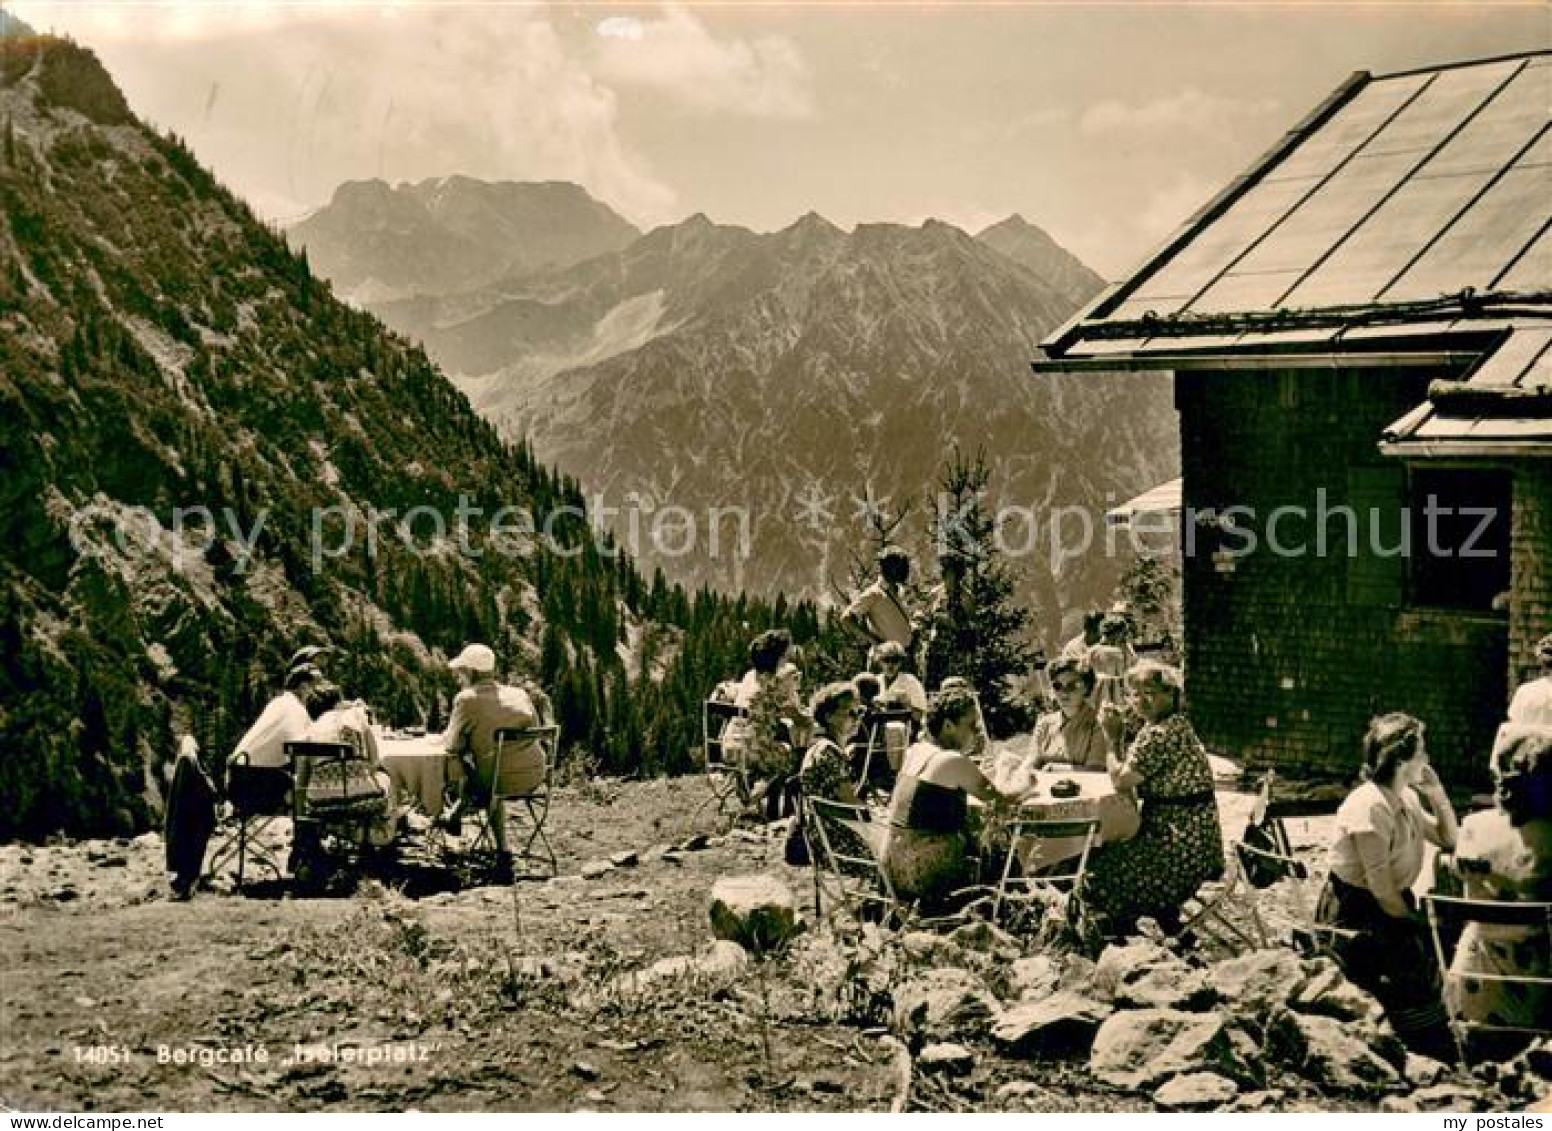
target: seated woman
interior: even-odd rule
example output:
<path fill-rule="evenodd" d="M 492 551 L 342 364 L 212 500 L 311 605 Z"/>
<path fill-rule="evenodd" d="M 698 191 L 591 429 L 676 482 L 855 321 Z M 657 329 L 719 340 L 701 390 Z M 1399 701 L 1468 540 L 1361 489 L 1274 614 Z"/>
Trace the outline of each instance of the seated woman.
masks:
<path fill-rule="evenodd" d="M 959 686 L 943 688 L 929 706 L 926 723 L 931 740 L 916 743 L 906 752 L 891 800 L 881 855 L 883 867 L 900 899 L 929 911 L 947 909 L 950 895 L 975 880 L 974 842 L 968 824 L 970 795 L 988 803 L 1016 802 L 1019 795 L 1000 791 L 966 754 L 979 735 L 980 713 L 974 692 Z"/>
<path fill-rule="evenodd" d="M 737 744 L 729 744 L 741 754 L 745 795 L 759 800 L 765 820 L 774 820 L 782 815 L 788 784 L 797 767 L 796 749 L 807 740 L 808 722 L 799 703 L 797 669 L 783 666 L 792 643 L 784 630 L 772 630 L 760 634 L 750 643 L 749 654 L 751 667 L 740 683 L 734 702 L 749 711 L 748 725 Z"/>
<path fill-rule="evenodd" d="M 1398 711 L 1372 719 L 1363 742 L 1365 780 L 1341 804 L 1329 853 L 1330 872 L 1317 909 L 1317 921 L 1344 931 L 1334 948 L 1348 978 L 1375 996 L 1402 1040 L 1413 1050 L 1440 1058 L 1452 1057 L 1453 1045 L 1444 1022 L 1439 978 L 1425 924 L 1410 889 L 1423 870 L 1425 841 L 1445 850 L 1454 844 L 1457 828 L 1455 814 L 1440 781 L 1428 761 L 1422 721 Z"/>
<path fill-rule="evenodd" d="M 1129 742 L 1125 738 L 1126 715 L 1111 704 L 1100 709 L 1100 724 L 1107 741 L 1107 766 L 1118 791 L 1134 793 L 1141 803 L 1140 829 L 1133 838 L 1101 847 L 1091 860 L 1085 891 L 1088 909 L 1107 920 L 1110 932 L 1130 934 L 1140 917 L 1149 916 L 1167 931 L 1178 930 L 1181 909 L 1203 882 L 1222 876 L 1225 862 L 1212 776 L 1204 747 L 1181 708 L 1182 681 L 1178 669 L 1150 660 L 1136 664 L 1127 675 L 1127 691 L 1143 725 Z"/>
<path fill-rule="evenodd" d="M 1015 772 L 1026 780 L 1039 768 L 1056 763 L 1066 764 L 1078 769 L 1104 771 L 1107 767 L 1108 744 L 1098 722 L 1098 717 L 1092 698 L 1096 678 L 1091 668 L 1081 660 L 1062 658 L 1050 664 L 1047 673 L 1056 696 L 1059 709 L 1041 716 L 1037 722 L 1028 754 Z"/>
<path fill-rule="evenodd" d="M 849 758 L 842 747 L 861 709 L 854 685 L 848 682 L 836 682 L 827 685 L 816 693 L 811 703 L 811 714 L 818 733 L 806 752 L 799 773 L 801 797 L 840 802 L 849 805 L 859 804 L 853 784 Z M 851 856 L 869 854 L 874 851 L 857 843 L 849 830 L 831 827 L 826 830 L 835 851 Z"/>
<path fill-rule="evenodd" d="M 1467 899 L 1552 902 L 1552 727 L 1508 725 L 1501 729 L 1494 758 L 1495 808 L 1467 816 L 1461 823 L 1455 858 Z M 1452 972 L 1552 977 L 1547 933 L 1519 926 L 1469 923 L 1462 934 L 1451 968 Z M 1455 1011 L 1463 1020 L 1509 1026 L 1532 1026 L 1552 1017 L 1552 995 L 1544 988 L 1468 980 L 1452 984 Z M 1494 1035 L 1493 1059 L 1507 1059 L 1524 1046 L 1514 1035 Z"/>
<path fill-rule="evenodd" d="M 304 762 L 298 773 L 297 789 L 303 791 L 308 806 L 321 811 L 348 809 L 353 812 L 371 811 L 374 818 L 367 830 L 371 843 L 380 847 L 392 842 L 396 821 L 390 816 L 388 802 L 393 793 L 388 774 L 381 768 L 376 736 L 362 701 L 345 701 L 339 686 L 326 682 L 316 686 L 308 702 L 314 717 L 306 735 L 307 742 L 345 743 L 355 750 L 358 759 L 330 769 L 328 775 L 314 770 L 310 762 Z"/>

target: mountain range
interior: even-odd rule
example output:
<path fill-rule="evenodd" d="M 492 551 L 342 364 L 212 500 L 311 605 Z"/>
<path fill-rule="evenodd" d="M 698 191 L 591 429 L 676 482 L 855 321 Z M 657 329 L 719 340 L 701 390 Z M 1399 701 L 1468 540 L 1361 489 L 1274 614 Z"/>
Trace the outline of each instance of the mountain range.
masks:
<path fill-rule="evenodd" d="M 1176 474 L 1178 453 L 1169 381 L 1161 374 L 1034 376 L 1028 368 L 1041 338 L 1101 289 L 1104 281 L 1037 227 L 1015 215 L 973 236 L 947 223 L 863 224 L 847 232 L 812 212 L 781 231 L 763 234 L 696 216 L 574 263 L 511 271 L 483 285 L 363 303 L 391 327 L 422 343 L 483 415 L 576 478 L 642 559 L 686 584 L 838 601 L 867 550 L 870 506 L 917 504 L 898 536 L 923 554 L 938 472 L 955 450 L 987 454 L 994 504 L 1022 508 L 1007 527 L 1009 541 L 1023 551 L 1031 513 L 1040 524 L 1035 550 L 1015 556 L 1044 641 L 1051 645 L 1079 608 L 1107 599 L 1124 562 L 1096 551 L 1070 556 L 1051 545 L 1050 515 L 1058 507 L 1079 507 L 1102 529 L 1104 509 Z M 656 512 L 669 505 L 684 508 L 698 524 L 695 541 L 643 538 Z M 747 516 L 748 555 L 729 552 L 730 526 L 713 548 L 708 528 L 732 507 Z M 316 270 L 344 286 L 358 276 L 295 228 Z M 350 198 L 336 200 L 308 223 L 352 228 Z M 409 258 L 395 264 L 396 277 L 413 277 L 417 269 Z M 503 223 L 503 239 L 521 240 L 519 224 Z"/>
<path fill-rule="evenodd" d="M 454 687 L 444 659 L 470 639 L 495 645 L 504 667 L 536 678 L 550 689 L 568 739 L 615 773 L 687 768 L 706 688 L 739 665 L 749 626 L 770 623 L 769 606 L 686 596 L 592 535 L 579 488 L 482 420 L 419 348 L 333 297 L 300 255 L 214 179 L 179 140 L 142 124 L 92 52 L 68 40 L 16 34 L 0 37 L 0 745 L 0 838 L 135 832 L 154 822 L 179 731 L 195 735 L 216 770 L 277 685 L 291 651 L 303 643 L 329 646 L 323 664 L 349 695 L 367 698 L 386 724 L 435 723 Z M 490 517 L 506 507 L 554 538 L 498 538 Z M 811 610 L 790 609 L 795 636 L 816 630 Z M 564 203 L 577 194 L 540 192 Z"/>

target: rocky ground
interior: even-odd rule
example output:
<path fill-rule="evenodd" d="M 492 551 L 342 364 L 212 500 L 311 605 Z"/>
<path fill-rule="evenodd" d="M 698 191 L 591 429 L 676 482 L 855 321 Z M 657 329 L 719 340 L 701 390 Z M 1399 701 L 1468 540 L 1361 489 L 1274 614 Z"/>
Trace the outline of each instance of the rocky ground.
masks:
<path fill-rule="evenodd" d="M 21 1110 L 489 1110 L 496 1109 L 961 1110 L 1508 1110 L 1548 1095 L 1546 1055 L 1481 1080 L 1405 1056 L 1375 1017 L 1373 1004 L 1320 961 L 1302 961 L 1288 951 L 1176 953 L 1146 938 L 1101 954 L 1097 962 L 975 923 L 953 933 L 843 934 L 816 923 L 769 959 L 711 937 L 707 897 L 721 877 L 759 874 L 779 917 L 812 913 L 810 876 L 781 864 L 781 837 L 749 829 L 716 830 L 698 779 L 641 783 L 596 783 L 560 791 L 551 818 L 561 875 L 551 880 L 464 888 L 414 899 L 373 880 L 343 898 L 247 898 L 204 891 L 188 904 L 166 899 L 160 838 L 0 848 L 0 945 L 4 950 L 0 1103 Z M 1243 820 L 1243 798 L 1227 798 L 1225 824 Z"/>

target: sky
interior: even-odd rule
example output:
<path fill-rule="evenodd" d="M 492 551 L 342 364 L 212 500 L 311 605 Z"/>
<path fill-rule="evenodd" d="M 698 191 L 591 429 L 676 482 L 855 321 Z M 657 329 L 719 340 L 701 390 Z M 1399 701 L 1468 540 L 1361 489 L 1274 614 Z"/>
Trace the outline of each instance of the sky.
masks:
<path fill-rule="evenodd" d="M 106 0 L 8 0 L 4 5 L 38 30 L 67 33 L 97 52 L 143 119 L 181 135 L 215 174 L 269 219 L 290 223 L 327 202 L 341 181 L 379 177 L 392 183 L 456 174 L 492 179 L 576 181 L 644 229 L 703 213 L 714 220 L 772 232 L 815 210 L 839 225 L 938 218 L 973 231 L 1018 212 L 1109 278 L 1120 278 L 1354 71 L 1382 73 L 1552 46 L 1552 9 L 1542 0 L 1400 3 L 1389 0 L 1305 0 L 1301 3 L 850 2 L 514 3 L 503 0 L 284 0 L 117 2 Z"/>

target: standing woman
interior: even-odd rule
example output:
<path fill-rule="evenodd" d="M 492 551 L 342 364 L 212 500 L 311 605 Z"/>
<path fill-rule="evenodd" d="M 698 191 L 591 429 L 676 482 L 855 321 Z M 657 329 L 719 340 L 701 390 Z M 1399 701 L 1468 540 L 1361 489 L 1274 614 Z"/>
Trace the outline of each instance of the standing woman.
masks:
<path fill-rule="evenodd" d="M 1373 718 L 1363 741 L 1365 780 L 1341 804 L 1329 853 L 1330 873 L 1317 910 L 1317 921 L 1343 931 L 1334 948 L 1348 978 L 1379 1000 L 1398 1035 L 1413 1050 L 1448 1059 L 1453 1046 L 1444 1020 L 1440 982 L 1428 942 L 1426 925 L 1410 889 L 1422 872 L 1426 842 L 1444 850 L 1453 847 L 1457 832 L 1456 816 L 1441 783 L 1428 761 L 1422 721 L 1399 711 Z"/>
<path fill-rule="evenodd" d="M 1109 748 L 1108 769 L 1118 791 L 1135 793 L 1141 804 L 1140 829 L 1134 838 L 1102 847 L 1093 857 L 1085 890 L 1089 908 L 1107 919 L 1111 933 L 1129 934 L 1141 916 L 1150 916 L 1167 931 L 1178 930 L 1181 909 L 1205 881 L 1222 876 L 1225 862 L 1211 771 L 1204 748 L 1181 707 L 1182 681 L 1179 670 L 1152 660 L 1137 663 L 1126 676 L 1127 691 L 1144 724 L 1129 744 L 1124 739 L 1125 717 L 1110 703 L 1101 709 L 1100 722 Z"/>

